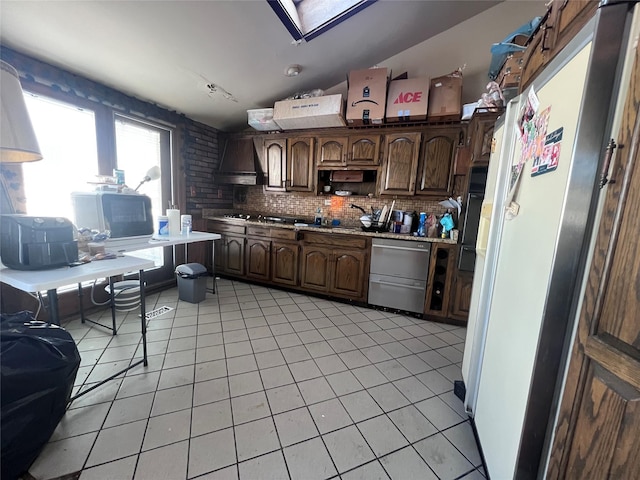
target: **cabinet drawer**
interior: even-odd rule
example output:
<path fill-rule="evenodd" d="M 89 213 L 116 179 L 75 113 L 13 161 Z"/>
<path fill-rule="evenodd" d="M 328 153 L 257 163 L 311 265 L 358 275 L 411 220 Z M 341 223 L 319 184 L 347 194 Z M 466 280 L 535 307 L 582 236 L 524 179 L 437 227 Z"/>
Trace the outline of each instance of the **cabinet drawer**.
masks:
<path fill-rule="evenodd" d="M 249 226 L 246 229 L 247 236 L 248 235 L 253 236 L 270 237 L 271 235 L 271 230 L 269 227 Z"/>
<path fill-rule="evenodd" d="M 241 235 L 245 235 L 245 227 L 243 226 L 227 224 L 222 222 L 213 221 L 209 223 L 209 227 L 210 231 L 217 233 L 228 233 Z"/>
<path fill-rule="evenodd" d="M 347 235 L 333 234 L 323 234 L 304 232 L 304 240 L 306 244 L 317 244 L 325 246 L 342 247 L 364 249 L 368 247 L 368 239 L 363 237 Z"/>
<path fill-rule="evenodd" d="M 298 232 L 294 230 L 283 228 L 272 228 L 270 231 L 271 238 L 277 239 L 290 240 L 294 240 L 294 241 L 298 239 Z"/>

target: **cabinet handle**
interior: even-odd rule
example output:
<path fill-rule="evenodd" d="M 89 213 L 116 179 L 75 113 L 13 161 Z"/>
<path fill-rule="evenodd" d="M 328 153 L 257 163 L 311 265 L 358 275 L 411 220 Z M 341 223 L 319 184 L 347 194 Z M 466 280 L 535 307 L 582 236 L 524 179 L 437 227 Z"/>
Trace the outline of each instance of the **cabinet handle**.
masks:
<path fill-rule="evenodd" d="M 548 30 L 554 29 L 552 28 L 554 27 L 545 24 L 544 28 L 543 26 L 543 31 L 541 43 L 541 52 L 546 52 L 544 51 L 551 50 L 549 49 L 551 48 L 546 46 L 546 42 Z"/>
<path fill-rule="evenodd" d="M 622 148 L 625 146 L 621 144 L 617 144 L 612 137 L 608 143 L 605 153 L 605 157 L 602 169 L 599 187 L 601 189 L 608 183 L 615 183 L 615 179 L 608 179 L 608 175 L 611 161 L 613 157 L 614 152 L 616 148 Z"/>

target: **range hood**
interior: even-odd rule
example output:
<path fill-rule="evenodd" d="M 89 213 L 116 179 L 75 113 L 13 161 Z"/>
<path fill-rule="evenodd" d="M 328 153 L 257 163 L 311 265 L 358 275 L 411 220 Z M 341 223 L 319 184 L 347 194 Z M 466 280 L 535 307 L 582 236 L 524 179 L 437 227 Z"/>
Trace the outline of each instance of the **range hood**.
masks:
<path fill-rule="evenodd" d="M 223 145 L 221 158 L 222 158 L 219 169 L 215 176 L 215 181 L 220 184 L 256 185 L 262 183 L 262 176 L 256 167 L 258 162 L 253 140 L 252 138 L 227 138 Z"/>

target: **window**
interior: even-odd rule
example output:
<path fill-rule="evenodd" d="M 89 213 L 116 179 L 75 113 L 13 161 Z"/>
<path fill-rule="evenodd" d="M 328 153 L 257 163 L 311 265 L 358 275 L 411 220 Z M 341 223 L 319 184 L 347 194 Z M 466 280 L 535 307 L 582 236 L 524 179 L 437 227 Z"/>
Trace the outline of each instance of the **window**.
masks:
<path fill-rule="evenodd" d="M 310 40 L 350 17 L 375 2 L 377 0 L 267 0 L 270 5 L 295 40 Z"/>
<path fill-rule="evenodd" d="M 93 111 L 81 108 L 43 97 L 25 94 L 25 99 L 43 156 L 41 161 L 23 164 L 24 183 L 27 209 L 27 214 L 43 216 L 60 216 L 73 219 L 70 192 L 75 191 L 87 191 L 87 181 L 95 178 L 98 168 L 95 115 Z"/>

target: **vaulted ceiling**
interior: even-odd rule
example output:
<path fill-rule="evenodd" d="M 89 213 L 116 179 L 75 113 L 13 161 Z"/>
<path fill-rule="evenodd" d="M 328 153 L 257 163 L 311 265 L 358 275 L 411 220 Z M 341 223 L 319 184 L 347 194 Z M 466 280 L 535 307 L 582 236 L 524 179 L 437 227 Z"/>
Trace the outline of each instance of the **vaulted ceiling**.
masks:
<path fill-rule="evenodd" d="M 319 88 L 331 93 L 346 93 L 345 79 L 348 71 L 377 65 L 389 67 L 396 74 L 407 71 L 410 76 L 439 76 L 464 66 L 464 101 L 475 101 L 484 90 L 490 58 L 489 48 L 523 23 L 544 12 L 544 1 L 426 0 L 380 0 L 317 38 L 296 45 L 291 36 L 265 0 L 153 1 L 26 1 L 2 0 L 0 21 L 0 42 L 7 47 L 107 85 L 134 96 L 182 113 L 195 120 L 223 130 L 232 131 L 247 128 L 246 109 L 269 107 L 276 101 L 298 92 Z M 301 65 L 301 73 L 296 77 L 285 77 L 284 72 L 289 64 Z M 222 88 L 213 93 L 208 85 L 213 83 Z M 236 101 L 223 94 L 226 90 Z"/>

